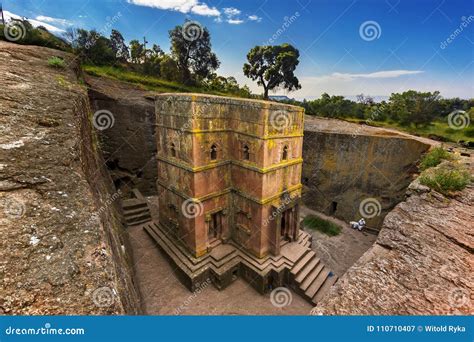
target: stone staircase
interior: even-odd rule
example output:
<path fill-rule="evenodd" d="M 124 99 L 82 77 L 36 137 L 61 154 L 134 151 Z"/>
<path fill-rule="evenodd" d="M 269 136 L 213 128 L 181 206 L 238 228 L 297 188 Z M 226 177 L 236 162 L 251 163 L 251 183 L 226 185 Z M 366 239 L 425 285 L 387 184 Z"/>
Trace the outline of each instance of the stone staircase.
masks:
<path fill-rule="evenodd" d="M 292 287 L 303 297 L 315 305 L 325 296 L 332 285 L 334 285 L 338 278 L 335 274 L 326 267 L 311 249 L 308 249 L 306 253 L 295 263 L 290 272 L 290 276 L 292 283 Z"/>
<path fill-rule="evenodd" d="M 127 226 L 133 226 L 146 223 L 152 220 L 151 214 L 146 200 L 141 193 L 137 189 L 133 189 L 132 193 L 134 197 L 122 201 L 122 205 L 125 219 Z"/>

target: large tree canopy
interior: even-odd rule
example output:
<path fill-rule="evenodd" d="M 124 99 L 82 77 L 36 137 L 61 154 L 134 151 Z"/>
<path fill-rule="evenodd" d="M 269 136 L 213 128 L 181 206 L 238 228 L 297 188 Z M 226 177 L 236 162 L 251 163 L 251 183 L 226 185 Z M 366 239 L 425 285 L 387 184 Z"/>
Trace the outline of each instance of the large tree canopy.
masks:
<path fill-rule="evenodd" d="M 211 37 L 209 31 L 204 27 L 197 23 L 188 21 L 182 26 L 177 26 L 169 32 L 171 43 L 171 53 L 176 62 L 181 74 L 183 82 L 188 84 L 193 82 L 193 76 L 201 79 L 205 79 L 209 76 L 219 67 L 220 63 L 215 53 L 212 52 Z"/>
<path fill-rule="evenodd" d="M 283 44 L 279 46 L 257 46 L 250 50 L 247 56 L 248 63 L 245 63 L 243 69 L 245 75 L 255 81 L 256 80 L 258 85 L 263 86 L 264 90 L 264 98 L 268 100 L 268 94 L 269 90 L 276 89 L 281 87 L 290 91 L 302 88 L 299 81 L 294 74 L 296 67 L 299 63 L 299 51 L 289 44 Z"/>

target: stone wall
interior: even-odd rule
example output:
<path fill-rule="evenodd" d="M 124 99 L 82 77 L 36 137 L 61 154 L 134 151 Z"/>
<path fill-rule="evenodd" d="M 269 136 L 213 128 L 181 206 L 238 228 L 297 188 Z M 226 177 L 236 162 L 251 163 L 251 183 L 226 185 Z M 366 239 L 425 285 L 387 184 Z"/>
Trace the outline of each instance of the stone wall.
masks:
<path fill-rule="evenodd" d="M 95 134 L 90 123 L 91 115 L 86 89 L 78 83 L 74 57 L 59 51 L 35 46 L 25 46 L 0 42 L 0 76 L 4 90 L 0 94 L 0 236 L 0 314 L 135 314 L 140 312 L 139 298 L 133 283 L 130 257 L 116 192 L 106 171 Z M 59 56 L 65 59 L 67 67 L 63 69 L 52 69 L 46 61 L 52 56 Z"/>
<path fill-rule="evenodd" d="M 302 181 L 304 187 L 303 198 L 304 204 L 313 209 L 346 221 L 359 220 L 363 213 L 370 228 L 380 228 L 384 217 L 395 205 L 404 199 L 405 190 L 413 179 L 413 173 L 417 171 L 416 164 L 424 152 L 429 148 L 428 144 L 405 136 L 374 128 L 366 128 L 362 130 L 358 125 L 350 124 L 342 127 L 343 121 L 307 117 L 304 135 L 303 156 L 304 162 L 303 166 Z M 326 125 L 332 122 L 332 129 L 327 129 Z"/>

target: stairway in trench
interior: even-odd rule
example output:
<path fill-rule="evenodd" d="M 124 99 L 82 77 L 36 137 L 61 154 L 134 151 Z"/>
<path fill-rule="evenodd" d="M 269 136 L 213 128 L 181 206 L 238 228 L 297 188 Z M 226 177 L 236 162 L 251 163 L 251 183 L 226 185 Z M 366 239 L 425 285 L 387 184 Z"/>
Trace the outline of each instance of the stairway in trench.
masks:
<path fill-rule="evenodd" d="M 308 249 L 307 251 L 293 267 L 290 272 L 291 281 L 294 289 L 307 300 L 316 305 L 327 293 L 331 287 L 331 286 L 335 284 L 338 278 L 316 255 L 314 251 Z"/>
<path fill-rule="evenodd" d="M 152 221 L 151 213 L 145 198 L 143 196 L 137 189 L 133 189 L 132 191 L 134 198 L 124 199 L 122 204 L 125 220 L 128 226 L 133 226 L 146 223 Z"/>

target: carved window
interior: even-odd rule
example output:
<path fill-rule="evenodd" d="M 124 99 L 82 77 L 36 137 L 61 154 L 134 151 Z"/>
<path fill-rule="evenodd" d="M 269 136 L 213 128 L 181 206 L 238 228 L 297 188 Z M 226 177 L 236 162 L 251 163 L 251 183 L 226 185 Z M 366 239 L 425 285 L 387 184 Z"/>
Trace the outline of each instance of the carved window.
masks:
<path fill-rule="evenodd" d="M 212 144 L 210 151 L 210 156 L 211 160 L 216 160 L 217 158 L 217 148 L 216 144 Z"/>
<path fill-rule="evenodd" d="M 288 158 L 288 147 L 286 144 L 283 148 L 282 156 L 282 160 L 287 160 Z"/>
<path fill-rule="evenodd" d="M 243 159 L 246 160 L 250 160 L 250 150 L 248 146 L 249 145 L 244 145 L 243 148 Z"/>

